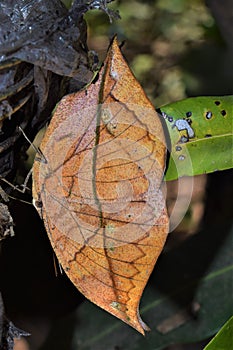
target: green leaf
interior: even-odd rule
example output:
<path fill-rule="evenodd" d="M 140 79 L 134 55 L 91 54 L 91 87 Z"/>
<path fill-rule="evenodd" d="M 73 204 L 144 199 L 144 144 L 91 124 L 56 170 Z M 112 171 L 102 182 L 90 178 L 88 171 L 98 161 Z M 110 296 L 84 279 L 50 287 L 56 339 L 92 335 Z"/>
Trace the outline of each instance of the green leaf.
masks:
<path fill-rule="evenodd" d="M 224 325 L 217 334 L 204 349 L 205 350 L 226 350 L 233 349 L 233 315 Z"/>
<path fill-rule="evenodd" d="M 196 342 L 213 336 L 221 326 L 231 315 L 233 307 L 233 301 L 231 297 L 233 264 L 232 263 L 232 250 L 233 228 L 226 224 L 221 226 L 221 235 L 219 234 L 220 228 L 216 227 L 199 233 L 184 243 L 180 248 L 170 252 L 161 257 L 143 296 L 140 312 L 151 328 L 151 332 L 147 333 L 145 338 L 129 327 L 89 302 L 85 301 L 78 310 L 77 317 L 77 328 L 73 337 L 73 350 L 100 350 L 105 349 L 138 350 L 142 349 L 153 350 L 160 350 L 171 344 Z M 176 320 L 165 335 L 158 331 L 158 326 L 163 325 L 164 321 L 173 318 L 179 314 L 186 315 L 183 322 L 176 324 Z M 199 305 L 194 318 L 189 312 L 192 301 L 194 305 Z"/>
<path fill-rule="evenodd" d="M 210 173 L 219 170 L 229 169 L 233 167 L 233 156 L 232 152 L 233 140 L 233 96 L 223 96 L 221 97 L 200 97 L 190 98 L 163 106 L 158 110 L 164 117 L 171 144 L 171 152 L 169 162 L 166 173 L 166 180 L 173 180 L 185 175 L 190 176 L 206 173 Z"/>

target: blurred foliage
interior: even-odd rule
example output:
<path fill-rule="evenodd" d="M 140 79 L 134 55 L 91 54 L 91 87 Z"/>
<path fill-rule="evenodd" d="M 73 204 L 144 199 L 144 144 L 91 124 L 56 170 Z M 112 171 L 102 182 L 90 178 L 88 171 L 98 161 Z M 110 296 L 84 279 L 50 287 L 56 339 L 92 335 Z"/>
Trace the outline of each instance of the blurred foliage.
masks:
<path fill-rule="evenodd" d="M 70 8 L 72 4 L 73 1 L 71 0 L 62 0 L 62 1 L 68 9 L 69 8 Z"/>
<path fill-rule="evenodd" d="M 107 16 L 99 11 L 90 11 L 86 16 L 89 35 L 89 47 L 97 51 L 101 59 L 104 58 L 110 38 L 117 32 L 120 41 L 125 41 L 123 51 L 133 71 L 156 107 L 190 96 L 207 95 L 218 95 L 231 94 L 233 77 L 232 68 L 232 59 L 222 38 L 212 15 L 204 0 L 143 0 L 130 0 L 126 1 L 116 1 L 108 6 L 119 10 L 122 19 L 110 24 Z"/>

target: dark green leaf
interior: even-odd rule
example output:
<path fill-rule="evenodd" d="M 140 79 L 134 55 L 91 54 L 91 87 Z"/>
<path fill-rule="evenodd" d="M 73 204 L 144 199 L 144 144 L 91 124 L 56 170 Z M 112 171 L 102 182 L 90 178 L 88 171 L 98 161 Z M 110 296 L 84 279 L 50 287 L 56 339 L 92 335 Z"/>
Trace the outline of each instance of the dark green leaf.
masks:
<path fill-rule="evenodd" d="M 233 167 L 233 156 L 232 152 L 233 140 L 233 96 L 224 96 L 220 97 L 200 97 L 190 98 L 163 106 L 160 110 L 165 120 L 171 141 L 171 154 L 166 174 L 166 180 L 173 180 L 186 175 L 190 176 L 195 175 L 214 172 L 214 171 L 228 169 Z"/>
<path fill-rule="evenodd" d="M 217 334 L 210 342 L 205 348 L 204 350 L 226 350 L 233 349 L 233 315 L 224 325 Z"/>

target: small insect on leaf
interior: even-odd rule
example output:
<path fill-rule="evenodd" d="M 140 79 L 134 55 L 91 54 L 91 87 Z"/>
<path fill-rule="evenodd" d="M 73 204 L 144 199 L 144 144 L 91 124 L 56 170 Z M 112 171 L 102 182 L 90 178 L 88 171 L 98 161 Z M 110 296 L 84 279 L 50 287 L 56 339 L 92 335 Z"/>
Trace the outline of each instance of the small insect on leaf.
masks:
<path fill-rule="evenodd" d="M 141 319 L 138 312 L 141 295 L 165 242 L 168 230 L 168 220 L 165 203 L 161 187 L 165 164 L 166 146 L 161 122 L 156 112 L 126 63 L 118 46 L 116 37 L 114 38 L 108 52 L 105 62 L 99 74 L 99 79 L 86 90 L 64 97 L 58 105 L 40 147 L 47 162 L 35 161 L 33 173 L 34 182 L 33 195 L 35 203 L 39 201 L 43 204 L 38 210 L 42 217 L 54 250 L 63 268 L 76 287 L 91 301 L 122 320 L 143 334 L 148 328 Z"/>

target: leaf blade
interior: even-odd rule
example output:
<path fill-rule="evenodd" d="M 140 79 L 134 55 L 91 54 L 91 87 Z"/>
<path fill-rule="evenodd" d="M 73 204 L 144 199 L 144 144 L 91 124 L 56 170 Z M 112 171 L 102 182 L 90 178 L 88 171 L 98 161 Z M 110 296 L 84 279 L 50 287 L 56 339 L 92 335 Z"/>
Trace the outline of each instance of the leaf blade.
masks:
<path fill-rule="evenodd" d="M 219 170 L 229 169 L 233 167 L 232 144 L 233 146 L 233 96 L 228 96 L 216 97 L 212 96 L 210 97 L 198 97 L 190 98 L 163 106 L 160 110 L 164 117 L 167 128 L 171 141 L 171 154 L 166 172 L 166 181 L 177 179 L 182 176 L 192 176 L 205 173 L 210 173 Z"/>
<path fill-rule="evenodd" d="M 233 315 L 223 326 L 220 330 L 204 349 L 205 350 L 227 350 L 233 347 Z"/>

